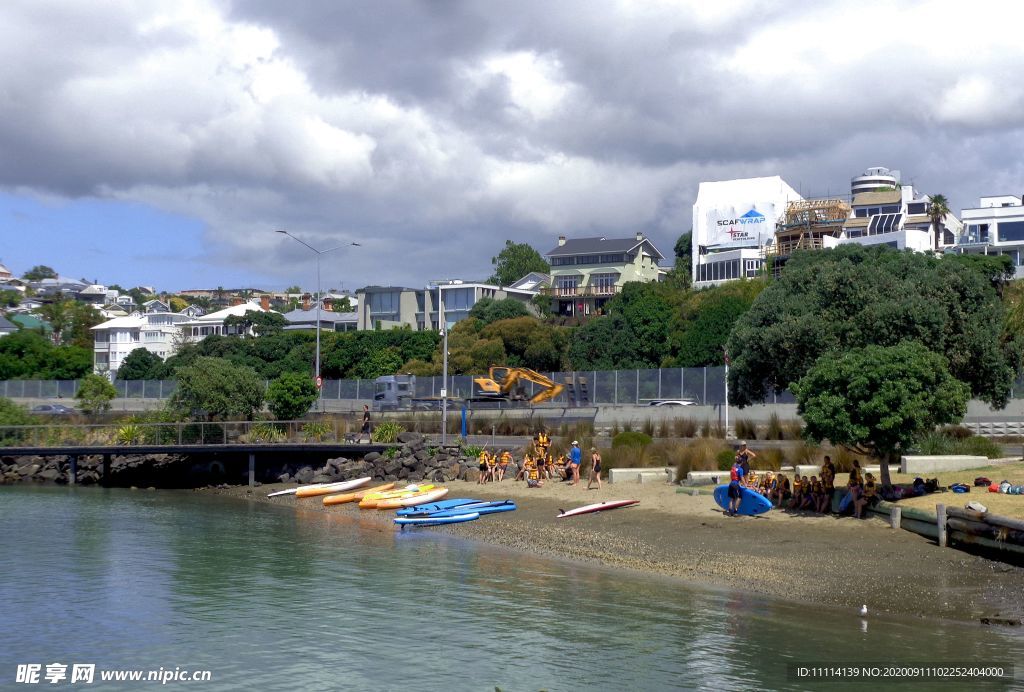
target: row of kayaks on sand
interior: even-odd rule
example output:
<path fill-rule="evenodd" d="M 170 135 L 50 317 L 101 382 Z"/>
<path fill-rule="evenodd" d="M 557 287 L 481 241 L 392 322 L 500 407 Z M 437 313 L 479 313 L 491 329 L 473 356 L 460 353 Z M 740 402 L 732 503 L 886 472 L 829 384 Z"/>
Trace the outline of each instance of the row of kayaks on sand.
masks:
<path fill-rule="evenodd" d="M 399 488 L 392 482 L 368 488 L 362 488 L 371 481 L 369 476 L 344 482 L 310 485 L 269 493 L 268 497 L 294 495 L 299 498 L 322 497 L 323 506 L 330 506 L 356 502 L 361 509 L 398 510 L 395 523 L 401 526 L 434 526 L 472 521 L 484 515 L 512 511 L 518 508 L 513 500 L 490 501 L 468 498 L 444 500 L 450 490 L 433 484 L 412 484 Z M 557 517 L 562 518 L 612 509 L 637 504 L 639 500 L 618 500 L 590 504 L 570 510 L 561 510 Z"/>

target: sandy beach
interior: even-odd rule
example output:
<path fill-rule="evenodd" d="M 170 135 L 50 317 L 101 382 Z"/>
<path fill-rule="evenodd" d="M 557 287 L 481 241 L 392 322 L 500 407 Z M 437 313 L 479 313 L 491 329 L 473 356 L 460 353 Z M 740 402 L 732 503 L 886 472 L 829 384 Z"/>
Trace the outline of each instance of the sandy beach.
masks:
<path fill-rule="evenodd" d="M 453 526 L 418 530 L 439 531 L 535 554 L 669 576 L 692 583 L 739 589 L 762 595 L 831 608 L 854 609 L 866 603 L 870 612 L 971 621 L 990 616 L 1021 617 L 1024 613 L 1020 595 L 1024 587 L 1024 569 L 950 549 L 939 549 L 933 542 L 906 531 L 893 531 L 886 522 L 873 518 L 864 520 L 774 511 L 759 517 L 726 517 L 707 492 L 696 495 L 668 484 L 603 484 L 602 489 L 589 491 L 563 483 L 549 483 L 538 489 L 528 489 L 523 482 L 506 481 L 483 485 L 461 481 L 448 482 L 449 497 L 514 498 L 520 509 Z M 362 510 L 352 505 L 324 508 L 319 498 L 266 497 L 267 493 L 293 486 L 274 484 L 252 489 L 242 486 L 208 492 L 309 511 L 356 514 L 386 530 L 399 530 L 392 524 L 393 512 Z M 558 510 L 611 499 L 638 499 L 641 503 L 633 507 L 557 520 Z"/>

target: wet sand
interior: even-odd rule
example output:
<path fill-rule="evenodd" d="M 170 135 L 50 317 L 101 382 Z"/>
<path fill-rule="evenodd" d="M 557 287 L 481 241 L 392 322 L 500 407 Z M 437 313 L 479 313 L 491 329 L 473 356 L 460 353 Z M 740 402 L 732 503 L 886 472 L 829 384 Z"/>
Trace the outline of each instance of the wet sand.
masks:
<path fill-rule="evenodd" d="M 781 599 L 852 610 L 866 604 L 871 612 L 972 621 L 995 615 L 1020 618 L 1024 613 L 1020 595 L 1024 590 L 1024 569 L 950 549 L 941 549 L 927 539 L 906 531 L 895 531 L 877 517 L 864 520 L 774 511 L 759 517 L 727 517 L 707 492 L 694 496 L 669 484 L 603 484 L 602 489 L 589 491 L 563 483 L 549 483 L 538 489 L 528 489 L 523 482 L 506 481 L 484 485 L 456 480 L 448 484 L 451 498 L 515 499 L 520 509 L 449 527 L 411 530 L 443 532 L 535 554 L 663 575 L 703 585 L 732 588 Z M 379 521 L 383 530 L 398 530 L 391 522 L 395 512 L 360 510 L 354 504 L 325 508 L 319 498 L 265 497 L 270 492 L 292 486 L 273 484 L 251 489 L 243 486 L 209 492 L 305 510 L 355 514 Z M 640 499 L 637 506 L 557 520 L 558 510 L 611 499 Z"/>

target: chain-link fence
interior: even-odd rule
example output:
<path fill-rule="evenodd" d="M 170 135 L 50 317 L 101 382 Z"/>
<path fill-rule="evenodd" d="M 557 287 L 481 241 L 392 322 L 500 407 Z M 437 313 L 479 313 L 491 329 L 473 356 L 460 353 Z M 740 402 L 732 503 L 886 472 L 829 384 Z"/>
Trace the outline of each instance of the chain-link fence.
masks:
<path fill-rule="evenodd" d="M 600 371 L 550 372 L 542 373 L 553 381 L 567 388 L 550 403 L 568 405 L 643 405 L 666 400 L 686 400 L 701 405 L 720 405 L 725 403 L 725 367 L 703 367 Z M 0 380 L 0 397 L 27 399 L 73 399 L 77 391 L 78 381 L 28 380 Z M 116 380 L 114 384 L 120 398 L 149 399 L 165 399 L 171 396 L 177 385 L 176 380 Z M 327 400 L 372 401 L 374 392 L 374 380 L 324 380 L 320 398 Z M 454 375 L 449 377 L 448 397 L 468 398 L 474 395 L 473 375 Z M 417 377 L 415 395 L 419 398 L 440 397 L 444 377 Z M 528 399 L 541 392 L 542 386 L 525 381 L 520 394 Z M 794 398 L 787 390 L 771 396 L 766 403 L 796 403 Z M 1016 380 L 1010 398 L 1024 398 L 1024 378 Z"/>

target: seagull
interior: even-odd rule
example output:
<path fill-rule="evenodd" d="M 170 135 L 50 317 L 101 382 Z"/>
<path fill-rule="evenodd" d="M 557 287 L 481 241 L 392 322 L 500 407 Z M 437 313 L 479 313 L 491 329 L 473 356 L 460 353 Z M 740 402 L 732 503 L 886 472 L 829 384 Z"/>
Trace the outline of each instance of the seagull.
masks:
<path fill-rule="evenodd" d="M 860 616 L 864 617 L 868 614 L 868 610 L 866 604 L 863 604 L 860 608 L 859 612 Z"/>

